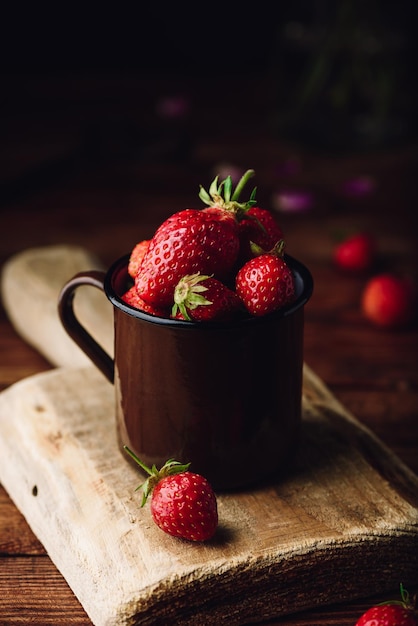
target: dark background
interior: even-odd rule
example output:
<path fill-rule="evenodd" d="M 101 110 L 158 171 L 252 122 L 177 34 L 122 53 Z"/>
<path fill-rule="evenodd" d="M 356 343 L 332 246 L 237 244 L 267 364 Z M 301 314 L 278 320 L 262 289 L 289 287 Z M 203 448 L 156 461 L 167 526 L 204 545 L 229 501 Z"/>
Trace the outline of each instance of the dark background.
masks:
<path fill-rule="evenodd" d="M 275 39 L 285 12 L 279 9 L 244 11 L 214 3 L 192 3 L 182 7 L 182 3 L 148 3 L 138 2 L 125 6 L 119 3 L 99 3 L 95 9 L 87 4 L 81 9 L 71 3 L 57 3 L 47 9 L 36 3 L 24 8 L 13 7 L 3 10 L 2 29 L 2 67 L 9 72 L 129 71 L 136 70 L 173 70 L 183 72 L 204 70 L 201 78 L 212 87 L 218 72 L 231 72 L 264 68 L 270 61 Z"/>
<path fill-rule="evenodd" d="M 32 115 L 35 108 L 44 106 L 37 93 L 46 92 L 46 82 L 58 95 L 62 79 L 70 77 L 129 76 L 139 80 L 143 77 L 153 77 L 168 91 L 175 92 L 174 78 L 187 79 L 179 91 L 210 100 L 219 119 L 227 119 L 222 114 L 226 102 L 236 98 L 237 110 L 244 96 L 255 110 L 262 106 L 273 133 L 309 147 L 339 151 L 373 149 L 405 143 L 418 136 L 416 113 L 418 107 L 416 71 L 417 41 L 412 0 L 397 2 L 374 0 L 296 0 L 292 2 L 256 3 L 248 7 L 234 3 L 190 3 L 158 2 L 94 4 L 54 3 L 8 4 L 0 13 L 0 122 L 4 129 L 15 110 Z M 60 98 L 60 107 L 71 106 L 71 90 Z M 146 103 L 148 96 L 144 86 L 139 96 Z M 227 121 L 243 131 L 242 122 Z M 265 80 L 260 93 L 260 77 Z"/>
<path fill-rule="evenodd" d="M 358 25 L 371 29 L 390 46 L 393 38 L 402 50 L 403 60 L 408 66 L 416 49 L 416 39 L 411 0 L 397 2 L 365 0 L 340 1 L 330 0 L 297 0 L 292 2 L 254 3 L 245 9 L 242 3 L 181 3 L 177 2 L 97 3 L 86 3 L 81 7 L 74 3 L 8 3 L 1 11 L 0 27 L 1 39 L 1 70 L 7 72 L 43 72 L 165 70 L 199 73 L 210 89 L 214 89 L 217 74 L 222 73 L 262 71 L 272 67 L 281 60 L 284 31 L 291 21 L 309 26 L 322 25 L 332 30 L 339 10 L 351 13 Z"/>

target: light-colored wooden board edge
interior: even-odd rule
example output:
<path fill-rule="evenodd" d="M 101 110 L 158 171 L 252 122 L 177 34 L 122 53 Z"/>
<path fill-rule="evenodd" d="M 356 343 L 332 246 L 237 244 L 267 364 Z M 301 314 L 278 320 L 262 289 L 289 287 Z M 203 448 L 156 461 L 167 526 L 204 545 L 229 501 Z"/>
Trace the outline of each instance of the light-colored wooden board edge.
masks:
<path fill-rule="evenodd" d="M 184 584 L 166 589 L 151 606 L 137 606 L 137 611 L 132 611 L 133 604 L 123 618 L 124 610 L 120 613 L 121 623 L 136 626 L 149 623 L 155 626 L 164 626 L 168 623 L 175 623 L 179 626 L 194 626 L 198 624 L 213 626 L 226 622 L 232 626 L 242 626 L 289 615 L 302 611 L 365 597 L 369 595 L 388 592 L 399 585 L 399 573 L 388 566 L 389 555 L 396 551 L 395 564 L 404 563 L 406 568 L 402 572 L 404 585 L 416 584 L 417 569 L 407 565 L 411 552 L 410 542 L 401 540 L 394 545 L 393 540 L 383 539 L 373 542 L 354 543 L 350 548 L 346 546 L 318 546 L 315 553 L 300 551 L 297 562 L 279 558 L 257 565 L 249 561 L 247 565 L 211 578 L 212 588 L 198 577 L 188 579 Z M 352 564 L 362 564 L 354 568 Z"/>
<path fill-rule="evenodd" d="M 80 246 L 64 244 L 27 249 L 14 255 L 8 259 L 1 269 L 1 291 L 2 303 L 10 321 L 17 333 L 53 365 L 58 366 L 85 366 L 92 363 L 88 358 L 67 334 L 60 321 L 58 313 L 58 298 L 61 289 L 67 281 L 79 272 L 95 269 L 103 270 L 102 264 L 96 256 Z M 74 308 L 79 319 L 111 356 L 113 353 L 113 310 L 104 293 L 92 287 L 81 286 L 77 291 L 74 301 Z"/>

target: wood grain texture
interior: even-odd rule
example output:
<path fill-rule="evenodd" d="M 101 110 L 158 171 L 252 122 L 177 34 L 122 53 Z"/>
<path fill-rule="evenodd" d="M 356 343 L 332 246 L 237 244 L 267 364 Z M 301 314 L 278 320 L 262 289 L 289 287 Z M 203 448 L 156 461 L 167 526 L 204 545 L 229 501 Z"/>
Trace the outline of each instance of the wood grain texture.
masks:
<path fill-rule="evenodd" d="M 152 522 L 148 508 L 140 509 L 138 496 L 133 490 L 140 478 L 116 446 L 112 386 L 93 367 L 83 368 L 61 368 L 21 381 L 0 395 L 0 479 L 96 626 L 149 623 L 218 624 L 221 616 L 232 624 L 243 624 L 331 602 L 336 595 L 344 600 L 362 595 L 365 586 L 375 593 L 394 587 L 400 574 L 406 581 L 418 576 L 418 481 L 414 475 L 372 435 L 345 411 L 308 367 L 305 371 L 304 419 L 300 454 L 288 479 L 248 492 L 218 494 L 220 527 L 212 543 L 192 545 L 165 535 Z M 354 579 L 350 570 L 354 559 L 366 564 Z M 329 584 L 338 570 L 338 579 Z"/>
<path fill-rule="evenodd" d="M 37 557 L 22 555 L 17 555 L 3 558 L 0 570 L 0 587 L 2 591 L 2 597 L 0 611 L 0 624 L 10 626 L 35 623 L 41 619 L 41 623 L 46 626 L 56 626 L 61 622 L 69 626 L 77 626 L 91 623 L 81 605 L 74 601 L 74 595 L 66 582 L 47 556 Z M 38 578 L 34 582 L 34 571 Z M 59 596 L 60 601 L 56 602 Z"/>

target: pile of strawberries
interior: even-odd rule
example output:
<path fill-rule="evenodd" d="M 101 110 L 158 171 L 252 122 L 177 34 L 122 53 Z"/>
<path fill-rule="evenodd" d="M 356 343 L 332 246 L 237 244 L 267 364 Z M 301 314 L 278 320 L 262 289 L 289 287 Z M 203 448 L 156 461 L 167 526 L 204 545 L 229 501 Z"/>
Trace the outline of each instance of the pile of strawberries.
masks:
<path fill-rule="evenodd" d="M 284 243 L 282 230 L 269 210 L 256 206 L 255 188 L 246 202 L 240 202 L 241 192 L 255 170 L 247 170 L 234 189 L 230 175 L 221 183 L 216 176 L 207 192 L 201 185 L 199 196 L 206 206 L 200 209 L 184 209 L 172 215 L 161 224 L 151 239 L 140 241 L 132 251 L 127 269 L 134 283 L 122 297 L 127 304 L 150 314 L 165 318 L 193 321 L 222 321 L 247 316 L 263 316 L 292 302 L 295 297 L 294 276 L 284 257 Z"/>

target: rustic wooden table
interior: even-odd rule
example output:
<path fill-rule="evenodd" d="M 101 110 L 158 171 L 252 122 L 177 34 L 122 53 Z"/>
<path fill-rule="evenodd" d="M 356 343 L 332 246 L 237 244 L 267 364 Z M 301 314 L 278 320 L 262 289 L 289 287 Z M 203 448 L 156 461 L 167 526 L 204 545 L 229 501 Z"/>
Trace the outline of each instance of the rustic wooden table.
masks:
<path fill-rule="evenodd" d="M 260 203 L 277 208 L 277 193 L 290 189 L 309 193 L 313 203 L 305 212 L 277 212 L 287 237 L 287 250 L 310 267 L 315 283 L 314 295 L 306 309 L 305 360 L 350 411 L 373 430 L 414 471 L 418 473 L 418 330 L 416 324 L 399 331 L 383 331 L 371 326 L 360 313 L 360 295 L 367 276 L 344 276 L 334 268 L 330 258 L 337 234 L 367 228 L 378 238 L 379 264 L 373 271 L 389 268 L 416 274 L 418 253 L 414 217 L 418 199 L 417 186 L 418 145 L 413 143 L 386 150 L 340 155 L 328 154 L 279 139 L 272 126 L 275 101 L 265 77 L 260 80 L 254 101 L 238 88 L 221 100 L 207 97 L 203 84 L 195 84 L 185 77 L 153 79 L 137 75 L 67 78 L 29 77 L 8 77 L 5 82 L 0 153 L 0 264 L 25 248 L 61 243 L 82 245 L 98 255 L 106 265 L 132 248 L 137 241 L 150 236 L 161 220 L 180 208 L 198 205 L 197 192 L 200 183 L 207 185 L 223 164 L 255 169 Z M 0 624 L 64 625 L 88 626 L 91 622 L 4 489 L 0 485 Z M 30 375 L 50 369 L 51 365 L 17 334 L 2 308 L 0 312 L 0 391 Z M 373 590 L 364 589 L 364 599 L 336 604 L 279 619 L 269 624 L 350 626 L 373 601 L 383 601 L 383 596 L 368 597 Z M 364 176 L 370 191 L 359 196 L 344 193 L 345 182 Z M 404 581 L 412 593 L 418 591 L 418 581 Z M 169 104 L 177 110 L 177 115 L 163 114 Z"/>

